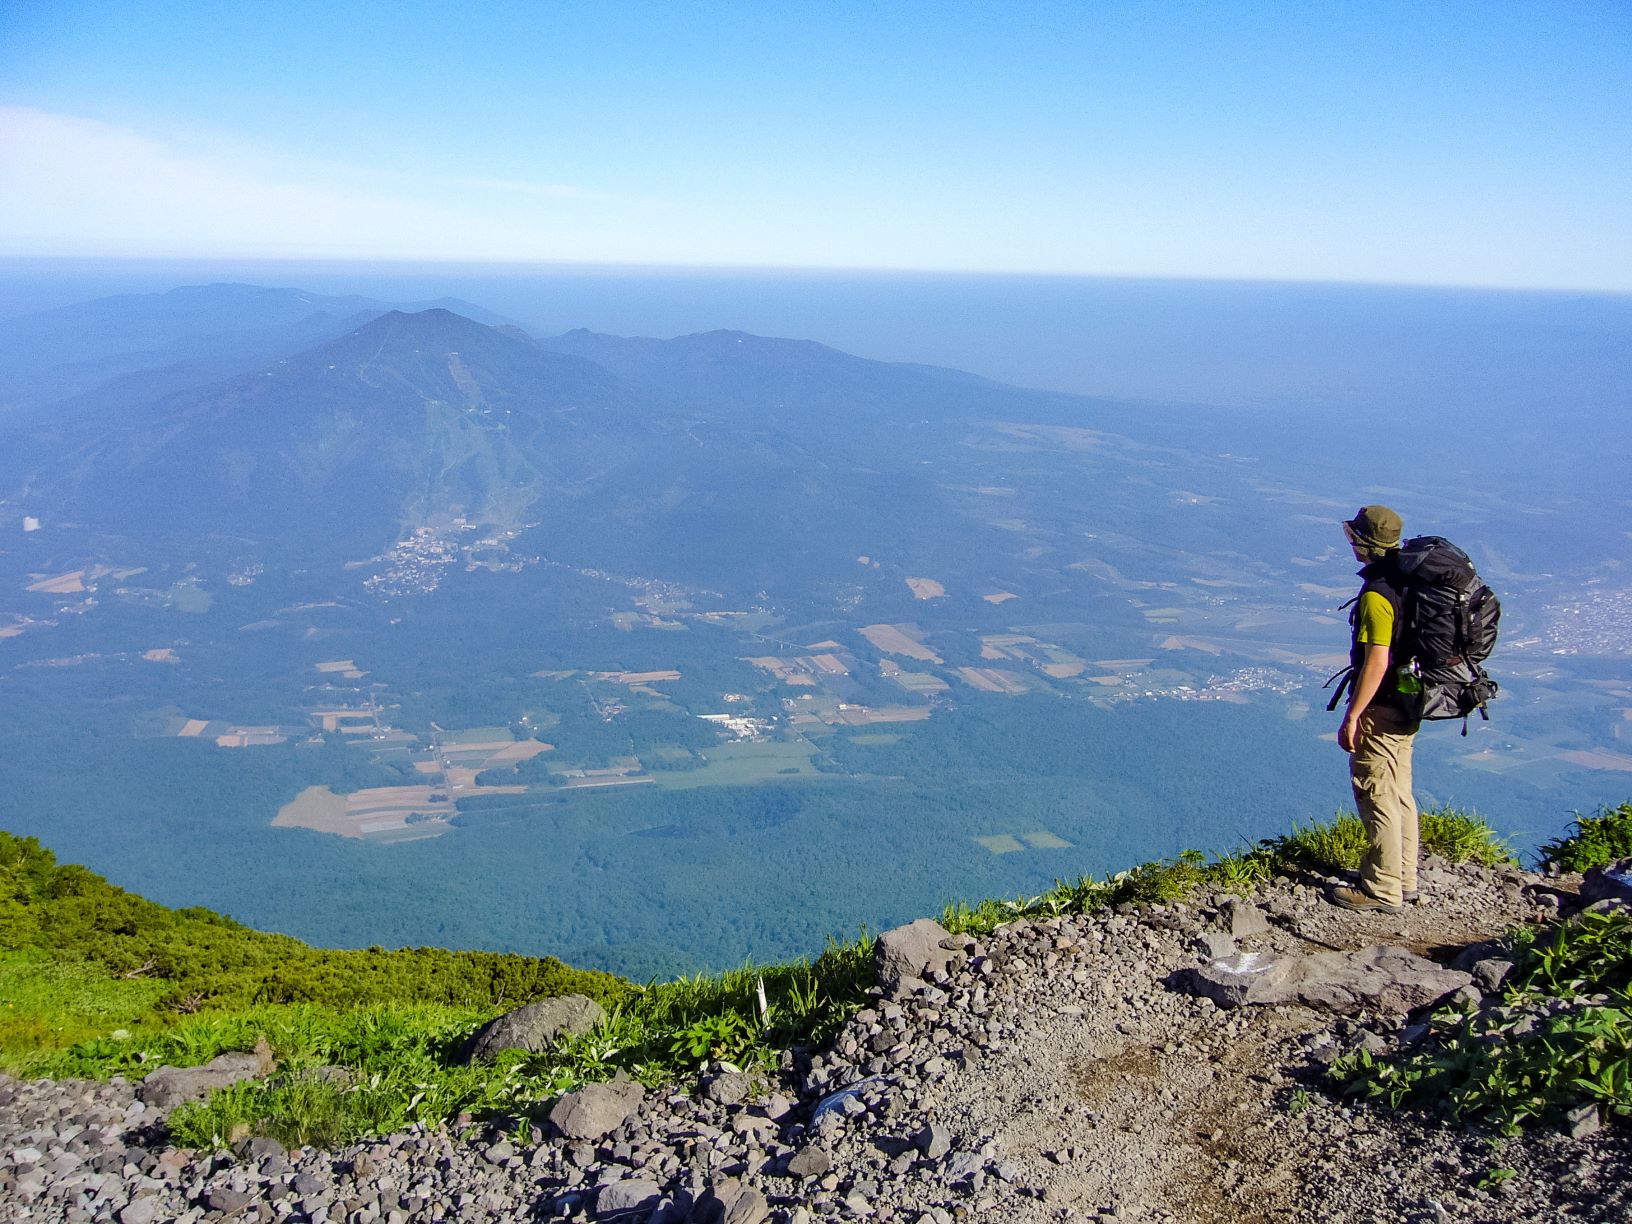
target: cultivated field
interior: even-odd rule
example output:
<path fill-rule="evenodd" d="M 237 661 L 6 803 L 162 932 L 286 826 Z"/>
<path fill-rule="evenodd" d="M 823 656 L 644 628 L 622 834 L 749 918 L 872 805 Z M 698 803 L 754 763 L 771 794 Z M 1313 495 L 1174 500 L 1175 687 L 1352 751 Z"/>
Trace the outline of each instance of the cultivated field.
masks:
<path fill-rule="evenodd" d="M 316 663 L 314 667 L 318 672 L 327 675 L 338 675 L 346 679 L 356 680 L 364 677 L 367 673 L 357 668 L 356 664 L 349 659 Z"/>
<path fill-rule="evenodd" d="M 929 706 L 888 706 L 872 707 L 849 705 L 838 709 L 832 719 L 834 725 L 857 726 L 868 726 L 883 723 L 915 722 L 927 720 L 931 714 Z"/>
<path fill-rule="evenodd" d="M 280 744 L 287 742 L 287 737 L 278 726 L 251 727 L 247 726 L 233 726 L 215 736 L 216 746 L 224 748 L 242 748 Z"/>
<path fill-rule="evenodd" d="M 1006 834 L 979 836 L 973 839 L 994 855 L 1019 852 L 1029 849 L 1070 849 L 1071 843 L 1051 832 L 1043 830 L 1016 835 Z"/>
<path fill-rule="evenodd" d="M 1030 687 L 1022 677 L 1015 673 L 993 668 L 978 668 L 965 666 L 957 669 L 958 674 L 970 685 L 981 691 L 1011 695 L 1026 693 Z"/>
<path fill-rule="evenodd" d="M 1632 756 L 1605 751 L 1570 750 L 1558 753 L 1558 759 L 1589 769 L 1632 772 Z"/>
<path fill-rule="evenodd" d="M 944 660 L 921 641 L 920 632 L 914 625 L 875 624 L 861 628 L 858 632 L 877 649 L 885 652 L 939 664 Z"/>

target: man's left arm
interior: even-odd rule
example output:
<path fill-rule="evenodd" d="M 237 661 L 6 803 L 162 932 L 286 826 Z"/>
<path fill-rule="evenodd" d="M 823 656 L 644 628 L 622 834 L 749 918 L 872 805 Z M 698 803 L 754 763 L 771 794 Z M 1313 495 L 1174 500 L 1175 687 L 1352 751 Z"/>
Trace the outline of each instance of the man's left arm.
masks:
<path fill-rule="evenodd" d="M 1385 645 L 1365 643 L 1361 668 L 1355 678 L 1349 703 L 1338 733 L 1338 744 L 1346 752 L 1352 753 L 1356 750 L 1359 719 L 1380 689 L 1389 669 L 1389 648 Z"/>

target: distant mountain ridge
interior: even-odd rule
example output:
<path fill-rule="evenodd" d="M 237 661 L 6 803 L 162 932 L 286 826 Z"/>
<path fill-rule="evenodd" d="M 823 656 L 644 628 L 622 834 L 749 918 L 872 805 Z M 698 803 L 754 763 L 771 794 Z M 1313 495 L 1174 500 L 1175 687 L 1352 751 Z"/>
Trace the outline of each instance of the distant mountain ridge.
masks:
<path fill-rule="evenodd" d="M 269 343 L 292 345 L 251 370 L 199 383 L 208 363 L 134 371 L 92 392 L 13 418 L 12 442 L 0 462 L 0 487 L 39 513 L 164 535 L 187 523 L 311 555 L 338 549 L 364 557 L 428 524 L 458 522 L 509 532 L 548 514 L 561 540 L 594 539 L 593 549 L 708 550 L 727 533 L 758 534 L 754 555 L 832 539 L 837 559 L 861 546 L 836 536 L 843 522 L 863 541 L 878 493 L 871 468 L 909 430 L 933 422 L 1081 410 L 1084 400 L 1011 388 L 958 372 L 862 359 L 813 342 L 720 331 L 662 340 L 608 336 L 581 330 L 537 342 L 512 325 L 491 326 L 444 307 L 373 312 L 380 303 L 242 286 L 212 286 L 54 311 L 56 323 L 106 316 L 118 322 L 102 350 L 140 340 L 206 346 L 228 334 L 226 365 Z M 895 492 L 917 485 L 917 474 L 900 473 Z M 645 499 L 657 489 L 666 509 L 655 515 Z M 225 320 L 238 330 L 204 332 Z"/>
<path fill-rule="evenodd" d="M 72 461 L 29 479 L 34 491 L 55 493 L 95 521 L 162 525 L 179 515 L 212 528 L 297 543 L 313 535 L 357 549 L 376 550 L 419 523 L 458 516 L 510 526 L 536 496 L 545 471 L 567 460 L 575 424 L 556 431 L 553 412 L 608 404 L 613 393 L 613 378 L 588 361 L 552 353 L 442 308 L 410 314 L 389 310 L 342 335 L 250 373 L 166 395 L 112 424 L 84 415 L 68 438 L 33 451 L 41 473 L 70 441 Z"/>
<path fill-rule="evenodd" d="M 296 289 L 225 283 L 182 287 L 164 293 L 121 295 L 0 321 L 0 412 L 68 399 L 135 375 L 143 377 L 133 393 L 159 394 L 189 385 L 200 385 L 338 336 L 373 317 L 400 307 L 411 311 L 446 307 L 495 326 L 510 322 L 476 305 L 453 299 L 408 304 L 387 302 L 357 295 L 327 296 Z"/>
<path fill-rule="evenodd" d="M 694 408 L 718 406 L 726 397 L 768 409 L 810 409 L 813 394 L 827 401 L 836 393 L 850 397 L 855 406 L 894 414 L 943 409 L 949 400 L 949 385 L 957 385 L 959 398 L 970 393 L 1069 399 L 1005 386 L 965 372 L 915 364 L 885 362 L 854 356 L 814 341 L 766 337 L 725 329 L 665 339 L 619 337 L 579 329 L 536 341 L 542 348 L 594 360 L 640 393 L 672 406 Z"/>

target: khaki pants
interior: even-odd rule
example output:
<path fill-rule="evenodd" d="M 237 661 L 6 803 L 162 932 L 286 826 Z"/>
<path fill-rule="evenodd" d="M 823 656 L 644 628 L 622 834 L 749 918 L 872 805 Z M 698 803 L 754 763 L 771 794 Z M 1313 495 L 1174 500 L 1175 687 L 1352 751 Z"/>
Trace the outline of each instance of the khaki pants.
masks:
<path fill-rule="evenodd" d="M 1418 813 L 1412 793 L 1412 748 L 1420 723 L 1407 719 L 1391 707 L 1374 704 L 1364 711 L 1359 722 L 1356 750 L 1351 757 L 1351 782 L 1358 813 L 1371 843 L 1359 869 L 1362 888 L 1384 903 L 1400 905 L 1403 893 L 1417 891 L 1418 841 Z"/>

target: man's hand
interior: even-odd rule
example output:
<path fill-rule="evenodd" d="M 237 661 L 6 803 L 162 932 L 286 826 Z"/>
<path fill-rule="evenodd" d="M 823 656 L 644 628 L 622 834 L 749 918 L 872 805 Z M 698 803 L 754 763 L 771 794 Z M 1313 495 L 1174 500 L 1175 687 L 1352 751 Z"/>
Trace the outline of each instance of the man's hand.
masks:
<path fill-rule="evenodd" d="M 1352 711 L 1345 715 L 1338 732 L 1337 741 L 1340 748 L 1351 755 L 1357 749 L 1359 726 L 1359 714 Z"/>
<path fill-rule="evenodd" d="M 1355 677 L 1351 699 L 1338 734 L 1338 744 L 1345 752 L 1354 753 L 1358 743 L 1360 718 L 1380 689 L 1388 671 L 1389 653 L 1387 646 L 1366 644 L 1361 665 Z"/>

